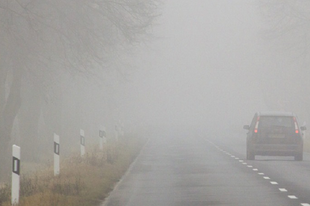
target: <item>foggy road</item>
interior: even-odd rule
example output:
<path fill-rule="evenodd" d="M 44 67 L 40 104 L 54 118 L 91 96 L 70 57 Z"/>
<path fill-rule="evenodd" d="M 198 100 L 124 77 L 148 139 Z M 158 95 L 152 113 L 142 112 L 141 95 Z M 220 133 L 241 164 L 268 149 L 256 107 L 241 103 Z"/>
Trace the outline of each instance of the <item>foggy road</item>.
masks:
<path fill-rule="evenodd" d="M 290 157 L 258 157 L 256 161 L 245 161 L 245 134 L 218 137 L 214 135 L 200 134 L 196 135 L 192 134 L 182 135 L 172 133 L 151 138 L 131 168 L 104 203 L 103 206 L 143 206 L 162 205 L 185 206 L 192 205 L 196 206 L 217 205 L 273 205 L 289 206 L 298 205 L 307 206 L 310 201 L 310 177 L 310 154 L 305 154 L 303 162 L 296 162 Z"/>
<path fill-rule="evenodd" d="M 247 123 L 259 137 L 260 130 L 273 133 L 265 142 L 282 142 L 278 149 L 296 149 L 296 160 L 301 160 L 301 133 L 310 121 L 310 0 L 191 0 L 98 0 L 94 1 L 76 0 L 40 0 L 14 1 L 0 0 L 0 133 L 0 206 L 8 201 L 30 205 L 58 206 L 96 204 L 107 206 L 130 206 L 247 205 L 310 206 L 310 153 L 304 154 L 304 161 L 294 161 L 292 157 L 259 157 L 254 161 L 246 161 L 245 150 L 246 132 L 241 127 Z M 282 115 L 272 127 L 264 128 L 265 120 L 253 117 L 254 112 L 273 114 L 294 113 L 294 115 Z M 149 140 L 126 174 L 124 170 L 139 150 L 140 137 L 145 137 L 146 132 Z M 20 155 L 12 155 L 11 148 L 20 148 Z M 305 141 L 310 150 L 310 135 Z M 11 181 L 17 174 L 20 181 Z M 48 175 L 53 166 L 54 176 Z M 253 159 L 249 149 L 248 159 Z M 41 185 L 28 186 L 32 182 Z M 295 131 L 294 137 L 287 136 Z"/>

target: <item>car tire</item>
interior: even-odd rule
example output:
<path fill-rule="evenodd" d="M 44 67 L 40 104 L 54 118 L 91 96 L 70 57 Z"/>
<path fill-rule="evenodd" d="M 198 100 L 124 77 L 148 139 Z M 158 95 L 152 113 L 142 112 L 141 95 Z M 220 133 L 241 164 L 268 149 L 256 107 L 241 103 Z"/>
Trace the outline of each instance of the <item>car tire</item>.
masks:
<path fill-rule="evenodd" d="M 298 154 L 294 156 L 295 161 L 302 161 L 303 159 L 303 152 L 299 153 Z"/>
<path fill-rule="evenodd" d="M 252 151 L 247 148 L 246 159 L 249 160 L 255 160 L 255 155 Z"/>

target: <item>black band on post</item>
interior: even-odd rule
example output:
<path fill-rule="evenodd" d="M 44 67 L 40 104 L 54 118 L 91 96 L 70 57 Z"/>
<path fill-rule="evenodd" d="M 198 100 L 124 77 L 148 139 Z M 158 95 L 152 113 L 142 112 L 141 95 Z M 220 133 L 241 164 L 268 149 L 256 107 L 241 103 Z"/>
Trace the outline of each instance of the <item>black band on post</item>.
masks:
<path fill-rule="evenodd" d="M 58 143 L 54 142 L 54 153 L 58 155 L 60 154 L 60 145 Z"/>
<path fill-rule="evenodd" d="M 12 170 L 13 168 L 13 173 L 18 174 L 16 175 L 20 175 L 20 159 L 19 159 L 15 157 L 13 157 L 13 165 Z"/>
<path fill-rule="evenodd" d="M 84 136 L 80 136 L 80 144 L 84 146 L 85 146 L 85 137 Z"/>

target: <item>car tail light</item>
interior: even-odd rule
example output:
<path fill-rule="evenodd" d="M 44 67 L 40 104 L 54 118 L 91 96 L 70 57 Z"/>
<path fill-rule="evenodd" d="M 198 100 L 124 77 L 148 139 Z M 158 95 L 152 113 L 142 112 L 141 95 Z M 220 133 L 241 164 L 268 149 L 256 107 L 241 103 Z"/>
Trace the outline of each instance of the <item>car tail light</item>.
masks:
<path fill-rule="evenodd" d="M 257 121 L 254 129 L 254 133 L 258 133 L 258 129 L 259 121 L 259 117 L 257 117 Z"/>
<path fill-rule="evenodd" d="M 292 119 L 294 120 L 295 132 L 297 135 L 299 132 L 297 122 L 295 117 Z"/>

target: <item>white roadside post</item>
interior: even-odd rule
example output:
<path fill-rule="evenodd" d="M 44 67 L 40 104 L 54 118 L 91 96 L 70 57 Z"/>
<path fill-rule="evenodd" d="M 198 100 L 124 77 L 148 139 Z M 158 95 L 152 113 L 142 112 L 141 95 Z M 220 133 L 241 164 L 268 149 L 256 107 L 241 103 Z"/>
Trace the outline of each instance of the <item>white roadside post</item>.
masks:
<path fill-rule="evenodd" d="M 101 127 L 101 129 L 99 131 L 99 144 L 100 150 L 103 150 L 103 144 L 106 144 L 106 132 L 105 127 Z"/>
<path fill-rule="evenodd" d="M 82 158 L 85 154 L 85 135 L 84 130 L 81 129 L 80 132 L 80 144 L 81 152 L 81 156 Z"/>
<path fill-rule="evenodd" d="M 56 176 L 60 174 L 60 139 L 58 135 L 54 133 L 54 176 Z"/>
<path fill-rule="evenodd" d="M 19 202 L 20 183 L 20 147 L 13 145 L 12 148 L 13 161 L 12 174 L 12 182 L 11 201 L 12 205 L 17 205 Z"/>

